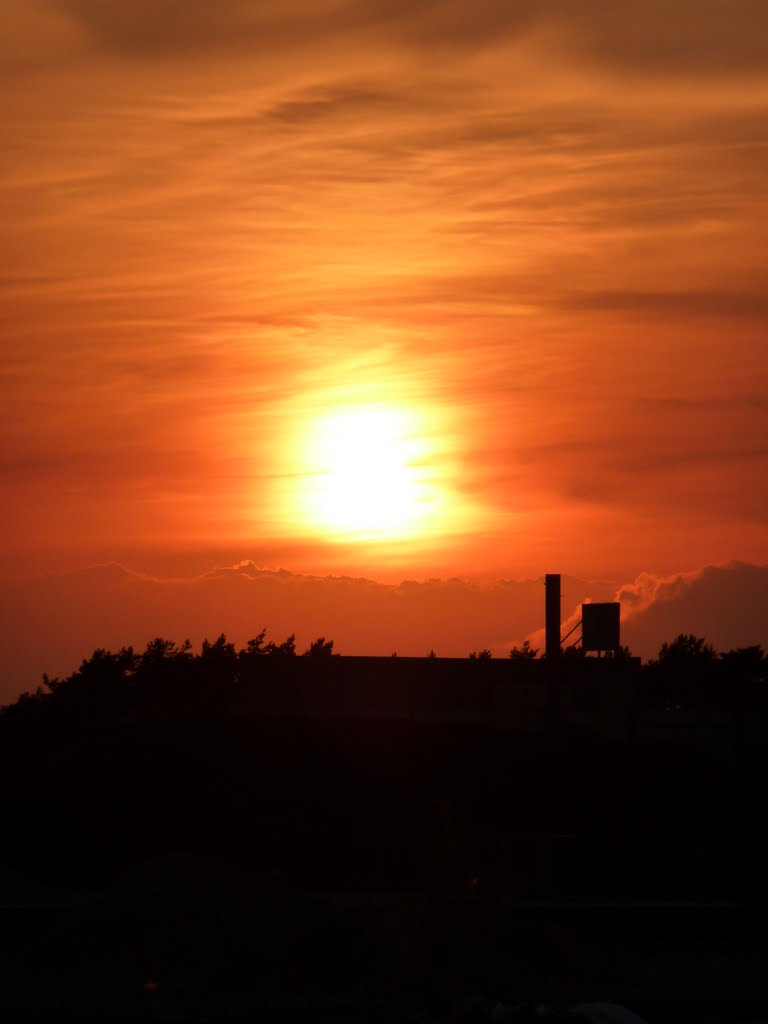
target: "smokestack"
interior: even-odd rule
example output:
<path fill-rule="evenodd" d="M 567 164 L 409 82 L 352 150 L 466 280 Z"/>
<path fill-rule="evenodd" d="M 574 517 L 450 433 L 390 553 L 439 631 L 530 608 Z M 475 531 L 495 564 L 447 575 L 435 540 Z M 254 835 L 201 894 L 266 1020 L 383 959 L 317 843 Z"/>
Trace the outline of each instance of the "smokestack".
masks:
<path fill-rule="evenodd" d="M 560 656 L 561 602 L 561 579 L 560 574 L 545 574 L 545 630 L 546 634 L 545 649 L 546 660 L 550 665 L 556 663 Z"/>

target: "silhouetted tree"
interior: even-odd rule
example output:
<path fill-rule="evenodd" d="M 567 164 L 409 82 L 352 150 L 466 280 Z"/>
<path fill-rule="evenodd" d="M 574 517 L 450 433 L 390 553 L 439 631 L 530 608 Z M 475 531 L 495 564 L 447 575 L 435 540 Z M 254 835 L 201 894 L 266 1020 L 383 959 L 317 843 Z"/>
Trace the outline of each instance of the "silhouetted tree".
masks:
<path fill-rule="evenodd" d="M 604 652 L 602 657 L 617 660 L 628 660 L 632 658 L 632 654 L 629 647 L 625 645 L 621 645 L 617 649 Z"/>
<path fill-rule="evenodd" d="M 662 644 L 658 658 L 647 665 L 645 688 L 653 703 L 669 709 L 679 710 L 715 706 L 720 702 L 728 702 L 720 684 L 717 655 L 714 648 L 701 637 L 691 634 L 679 634 L 674 641 Z"/>
<path fill-rule="evenodd" d="M 561 650 L 561 657 L 568 659 L 581 659 L 586 658 L 586 651 L 580 646 L 574 644 Z"/>
<path fill-rule="evenodd" d="M 484 661 L 488 661 L 492 659 L 492 652 L 488 649 L 484 649 L 479 652 L 473 651 L 469 652 L 469 659 L 474 660 Z"/>
<path fill-rule="evenodd" d="M 201 677 L 204 682 L 219 685 L 232 682 L 236 679 L 238 665 L 236 652 L 234 644 L 228 641 L 223 633 L 211 644 L 207 638 L 203 640 L 201 651 L 198 662 Z"/>
<path fill-rule="evenodd" d="M 240 658 L 249 658 L 261 656 L 267 653 L 267 646 L 265 643 L 266 633 L 266 629 L 262 629 L 262 631 L 255 637 L 248 640 L 245 648 L 238 653 Z"/>
<path fill-rule="evenodd" d="M 266 628 L 260 631 L 256 636 L 248 640 L 245 648 L 240 650 L 238 654 L 238 665 L 240 681 L 256 678 L 259 674 L 263 674 L 263 663 L 270 652 L 269 645 L 266 641 Z"/>
<path fill-rule="evenodd" d="M 139 660 L 131 647 L 123 647 L 116 653 L 103 649 L 96 649 L 90 658 L 83 660 L 78 670 L 65 679 L 43 677 L 43 684 L 50 693 L 39 690 L 36 696 L 38 703 L 50 703 L 63 714 L 83 722 L 116 712 L 125 703 L 127 689 L 131 685 L 139 664 Z"/>
<path fill-rule="evenodd" d="M 186 639 L 180 647 L 173 641 L 167 640 L 161 637 L 157 637 L 148 643 L 144 651 L 139 657 L 139 668 L 144 671 L 165 667 L 171 662 L 182 663 L 190 663 L 193 658 L 190 640 Z"/>
<path fill-rule="evenodd" d="M 42 678 L 42 688 L 52 693 L 56 691 L 62 684 L 63 680 L 59 677 L 55 677 L 51 678 L 47 673 L 43 673 Z M 38 692 L 40 692 L 41 687 L 38 687 Z"/>
<path fill-rule="evenodd" d="M 169 706 L 176 700 L 195 674 L 195 660 L 190 641 L 186 640 L 180 645 L 158 636 L 148 643 L 144 651 L 139 657 L 135 675 L 138 700 L 141 705 L 147 706 L 163 702 Z"/>
<path fill-rule="evenodd" d="M 660 649 L 658 659 L 660 663 L 665 664 L 701 662 L 713 662 L 717 656 L 714 648 L 706 642 L 704 638 L 689 634 L 681 634 L 671 643 L 663 643 Z"/>
<path fill-rule="evenodd" d="M 531 661 L 537 658 L 539 652 L 539 648 L 533 648 L 529 640 L 525 639 L 521 648 L 514 646 L 509 653 L 509 659 L 517 661 Z"/>
<path fill-rule="evenodd" d="M 723 665 L 732 672 L 741 676 L 751 676 L 761 674 L 766 668 L 766 657 L 760 644 L 742 648 L 734 649 L 721 653 L 719 657 Z"/>
<path fill-rule="evenodd" d="M 271 641 L 266 645 L 266 653 L 271 656 L 295 656 L 296 652 L 295 645 L 295 634 L 291 634 L 282 644 L 277 645 Z"/>
<path fill-rule="evenodd" d="M 304 656 L 315 657 L 330 657 L 334 656 L 333 648 L 334 644 L 333 640 L 327 641 L 321 636 L 312 642 L 309 648 L 304 652 Z"/>
<path fill-rule="evenodd" d="M 761 646 L 754 645 L 744 648 L 732 649 L 719 655 L 719 670 L 721 689 L 731 694 L 733 706 L 741 711 L 747 706 L 764 708 L 768 699 L 768 662 Z"/>

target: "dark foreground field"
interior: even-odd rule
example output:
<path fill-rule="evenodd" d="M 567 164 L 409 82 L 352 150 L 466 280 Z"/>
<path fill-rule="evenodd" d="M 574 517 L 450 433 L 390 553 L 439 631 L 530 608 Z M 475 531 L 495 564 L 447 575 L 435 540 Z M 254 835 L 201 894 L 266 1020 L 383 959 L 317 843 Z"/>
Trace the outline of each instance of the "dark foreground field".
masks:
<path fill-rule="evenodd" d="M 645 742 L 611 741 L 579 733 L 513 735 L 477 725 L 399 720 L 260 720 L 125 723 L 103 730 L 17 727 L 3 745 L 0 1010 L 8 1021 L 456 1021 L 469 998 L 568 1006 L 585 999 L 614 999 L 653 1021 L 768 1020 L 766 781 L 762 755 Z"/>
<path fill-rule="evenodd" d="M 246 1020 L 411 1021 L 438 1022 L 458 1019 L 460 1007 L 474 996 L 510 1004 L 525 1002 L 567 1006 L 582 1000 L 609 999 L 626 1005 L 652 1021 L 767 1020 L 766 979 L 768 943 L 762 914 L 734 906 L 526 904 L 475 888 L 471 893 L 307 893 L 256 888 L 250 879 L 189 860 L 144 865 L 108 891 L 46 907 L 6 909 L 0 914 L 4 1019 L 24 1021 L 242 1021 Z"/>

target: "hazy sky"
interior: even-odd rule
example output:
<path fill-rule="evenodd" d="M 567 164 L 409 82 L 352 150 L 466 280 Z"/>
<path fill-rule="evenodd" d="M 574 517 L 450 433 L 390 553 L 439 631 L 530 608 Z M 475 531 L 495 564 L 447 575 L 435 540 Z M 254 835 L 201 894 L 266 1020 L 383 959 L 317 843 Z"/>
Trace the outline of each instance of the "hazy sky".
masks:
<path fill-rule="evenodd" d="M 352 572 L 380 580 L 409 576 L 535 575 L 557 570 L 629 580 L 644 571 L 668 573 L 731 560 L 766 562 L 768 259 L 768 5 L 762 0 L 423 0 L 130 0 L 3 0 L 0 245 L 2 545 L 8 557 L 32 566 L 119 558 L 144 572 L 153 558 L 211 552 L 301 572 Z"/>

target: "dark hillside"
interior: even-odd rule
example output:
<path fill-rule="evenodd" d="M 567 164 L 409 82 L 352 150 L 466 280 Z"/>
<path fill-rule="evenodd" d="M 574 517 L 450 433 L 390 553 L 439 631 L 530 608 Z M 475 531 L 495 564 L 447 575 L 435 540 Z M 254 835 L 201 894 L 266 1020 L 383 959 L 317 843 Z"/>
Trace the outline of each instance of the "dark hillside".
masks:
<path fill-rule="evenodd" d="M 156 657 L 101 652 L 66 681 L 51 681 L 49 693 L 27 697 L 0 714 L 0 862 L 13 877 L 27 877 L 53 894 L 42 901 L 20 882 L 0 921 L 10 958 L 5 981 L 19 1002 L 52 986 L 82 1014 L 86 961 L 106 980 L 93 998 L 95 1020 L 112 998 L 115 1019 L 195 1019 L 200 1005 L 212 1019 L 242 1020 L 253 1011 L 292 1020 L 281 1000 L 292 990 L 297 1015 L 315 1004 L 334 1019 L 448 1019 L 451 1001 L 479 989 L 509 1000 L 613 995 L 658 1009 L 703 994 L 733 1003 L 730 978 L 738 978 L 742 997 L 760 1001 L 763 953 L 755 928 L 766 899 L 768 763 L 758 735 L 759 702 L 752 702 L 749 719 L 723 712 L 719 729 L 728 742 L 681 742 L 675 727 L 643 731 L 659 714 L 676 723 L 685 712 L 650 706 L 627 713 L 626 701 L 600 697 L 612 675 L 604 665 L 597 676 L 579 660 L 564 670 L 560 725 L 551 718 L 551 693 L 543 666 L 431 660 L 257 657 L 249 664 L 222 640 L 197 658 L 184 649 L 155 649 Z M 686 983 L 696 949 L 708 972 Z M 42 943 L 58 948 L 55 963 L 42 956 Z M 50 1001 L 38 994 L 41 1019 L 49 1019 Z"/>

